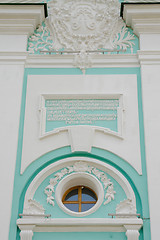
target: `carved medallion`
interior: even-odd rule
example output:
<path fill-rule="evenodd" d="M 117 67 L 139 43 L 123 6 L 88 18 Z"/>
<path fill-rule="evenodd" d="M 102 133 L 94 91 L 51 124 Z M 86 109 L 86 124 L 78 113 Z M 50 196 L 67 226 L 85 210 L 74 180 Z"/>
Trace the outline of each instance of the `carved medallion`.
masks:
<path fill-rule="evenodd" d="M 63 48 L 73 50 L 95 50 L 103 48 L 108 49 L 112 49 L 116 47 L 114 43 L 115 38 L 117 33 L 121 30 L 124 25 L 123 21 L 119 17 L 119 10 L 120 8 L 118 0 L 101 0 L 97 1 L 87 0 L 64 0 L 60 1 L 53 1 L 49 2 L 49 18 L 48 25 L 50 29 L 53 39 L 55 49 Z"/>
<path fill-rule="evenodd" d="M 63 50 L 80 51 L 75 57 L 73 65 L 80 68 L 83 72 L 84 70 L 92 65 L 92 61 L 90 55 L 87 51 L 106 50 L 126 50 L 129 46 L 132 52 L 132 48 L 135 43 L 130 40 L 134 40 L 134 35 L 130 33 L 124 22 L 119 15 L 120 15 L 120 5 L 118 0 L 52 0 L 48 2 L 48 11 L 49 15 L 44 24 L 38 27 L 37 31 L 29 38 L 29 51 L 32 53 L 40 51 L 53 50 Z"/>

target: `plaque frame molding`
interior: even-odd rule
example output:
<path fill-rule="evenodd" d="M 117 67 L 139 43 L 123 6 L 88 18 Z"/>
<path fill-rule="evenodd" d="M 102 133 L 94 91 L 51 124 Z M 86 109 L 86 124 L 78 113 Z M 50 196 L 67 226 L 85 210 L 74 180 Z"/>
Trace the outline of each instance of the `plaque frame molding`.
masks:
<path fill-rule="evenodd" d="M 123 139 L 123 128 L 124 110 L 125 112 L 123 101 L 124 101 L 123 94 L 117 93 L 119 94 L 41 94 L 40 97 L 39 111 L 40 113 L 40 122 L 39 139 L 42 139 L 47 137 L 64 131 L 68 131 L 68 132 L 75 127 L 79 126 L 86 126 L 91 128 L 95 131 L 100 131 L 106 134 L 107 134 Z M 45 127 L 46 129 L 46 112 L 45 101 L 48 99 L 60 99 L 58 100 L 65 99 L 87 99 L 85 100 L 92 99 L 118 99 L 119 101 L 119 107 L 117 107 L 117 126 L 118 130 L 117 132 L 104 127 L 100 127 L 92 125 L 78 125 L 66 126 L 58 128 L 53 129 L 52 131 L 46 132 Z"/>

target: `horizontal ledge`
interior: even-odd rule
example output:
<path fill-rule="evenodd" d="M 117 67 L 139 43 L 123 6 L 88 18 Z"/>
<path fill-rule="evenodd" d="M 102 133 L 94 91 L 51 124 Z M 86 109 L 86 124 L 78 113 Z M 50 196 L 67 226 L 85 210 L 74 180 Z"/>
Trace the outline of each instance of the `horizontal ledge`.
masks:
<path fill-rule="evenodd" d="M 22 230 L 25 228 L 25 229 L 29 228 L 29 230 L 33 224 L 34 228 L 33 231 L 38 232 L 44 231 L 60 232 L 58 231 L 65 232 L 69 232 L 76 231 L 74 232 L 83 231 L 89 231 L 98 232 L 102 231 L 105 232 L 110 231 L 125 232 L 126 230 L 126 226 L 134 226 L 134 229 L 138 231 L 141 227 L 142 227 L 143 223 L 142 219 L 128 218 L 120 218 L 116 219 L 108 218 L 92 218 L 88 219 L 84 218 L 70 218 L 44 219 L 40 218 L 40 219 L 37 218 L 33 219 L 33 217 L 31 218 L 26 218 L 18 219 L 17 222 L 18 227 Z"/>
<path fill-rule="evenodd" d="M 146 64 L 151 65 L 160 64 L 160 51 L 146 51 L 140 50 L 142 51 L 138 51 L 137 55 L 138 55 L 139 62 L 142 64 Z"/>
<path fill-rule="evenodd" d="M 0 51 L 0 64 L 11 64 L 13 65 L 18 64 L 22 64 L 24 65 L 26 61 L 28 54 L 27 52 L 8 52 Z"/>
<path fill-rule="evenodd" d="M 40 2 L 36 1 L 35 2 L 32 0 L 32 2 L 26 1 L 22 2 L 22 1 L 18 3 L 18 1 L 13 2 L 15 1 L 9 2 L 11 1 L 6 1 L 6 4 L 5 1 L 3 0 L 3 3 L 0 3 L 0 9 L 2 5 L 3 6 L 8 6 L 6 7 L 15 6 L 17 8 L 25 6 L 44 6 L 45 19 L 47 16 L 48 18 L 47 3 L 41 3 L 43 2 L 39 1 Z"/>
<path fill-rule="evenodd" d="M 153 56 L 154 55 L 155 56 L 159 56 L 160 54 L 160 50 L 138 50 L 137 54 L 140 55 Z"/>
<path fill-rule="evenodd" d="M 19 60 L 25 61 L 25 67 L 28 68 L 32 68 L 36 67 L 42 68 L 40 67 L 51 68 L 76 68 L 73 66 L 74 56 L 70 55 L 61 56 L 61 55 L 32 55 L 28 53 L 30 52 L 11 52 L 1 51 L 0 54 L 0 62 L 4 61 L 5 62 L 9 61 L 15 63 L 15 61 L 21 61 Z M 92 61 L 92 68 L 115 67 L 139 67 L 139 62 L 137 54 L 115 54 L 111 55 L 105 54 L 106 55 L 101 55 L 93 56 Z"/>
<path fill-rule="evenodd" d="M 51 217 L 51 214 L 19 214 L 19 217 L 44 217 L 48 218 Z"/>
<path fill-rule="evenodd" d="M 42 3 L 42 0 L 3 0 L 3 3 L 0 3 L 5 5 L 8 4 L 38 4 Z"/>
<path fill-rule="evenodd" d="M 0 34 L 5 34 L 9 35 L 12 34 L 20 34 L 31 35 L 39 24 L 43 24 L 42 23 L 47 15 L 47 7 L 46 3 L 38 4 L 18 4 L 12 3 L 14 4 L 8 3 L 0 3 Z"/>
<path fill-rule="evenodd" d="M 93 56 L 92 59 L 92 68 L 97 67 L 117 67 L 122 66 L 131 67 L 138 67 L 139 65 L 137 54 L 116 54 L 110 55 L 112 54 L 107 54 L 101 55 L 97 54 L 97 56 Z M 74 56 L 70 55 L 60 56 L 62 55 L 39 55 L 33 54 L 35 55 L 29 54 L 26 63 L 26 67 L 42 67 L 44 66 L 48 68 L 51 67 L 55 67 L 59 68 L 64 67 L 69 68 L 73 68 L 73 66 Z"/>
<path fill-rule="evenodd" d="M 0 54 L 0 61 L 8 61 L 6 60 L 12 61 L 21 60 L 24 56 L 25 58 L 25 67 L 28 68 L 32 68 L 36 67 L 42 68 L 40 67 L 51 68 L 55 68 L 53 67 L 60 68 L 76 68 L 73 66 L 74 56 L 70 55 L 63 55 L 65 56 L 59 55 L 49 55 L 29 54 L 29 52 L 11 52 L 1 51 Z M 139 63 L 138 59 L 137 54 L 115 54 L 111 55 L 106 54 L 102 55 L 93 56 L 92 61 L 92 68 L 99 67 L 99 68 L 108 67 L 139 67 Z"/>
<path fill-rule="evenodd" d="M 22 218 L 17 220 L 17 224 L 28 224 L 52 225 L 59 226 L 68 225 L 82 225 L 80 226 L 87 225 L 122 225 L 127 224 L 132 225 L 130 224 L 137 225 L 141 225 L 143 224 L 143 220 L 142 219 L 128 218 L 120 218 L 116 219 L 108 218 L 58 218 L 42 219 L 25 218 L 25 219 Z"/>
<path fill-rule="evenodd" d="M 121 15 L 126 23 L 126 25 L 132 28 L 135 34 L 139 36 L 140 34 L 145 33 L 159 34 L 160 30 L 159 20 L 160 12 L 160 2 L 152 3 L 147 3 L 141 2 L 137 3 L 135 2 L 131 3 L 122 3 L 121 11 Z"/>
<path fill-rule="evenodd" d="M 153 2 L 153 0 L 146 2 L 142 0 L 143 1 L 138 2 L 134 2 L 134 0 L 131 2 L 122 2 L 121 4 L 120 15 L 123 19 L 123 15 L 124 7 L 127 6 L 134 6 L 135 7 L 136 5 L 137 9 L 141 4 L 141 6 L 144 5 L 144 6 L 147 5 L 151 6 L 151 4 L 155 5 L 156 4 L 160 4 L 160 2 Z"/>
<path fill-rule="evenodd" d="M 121 218 L 126 217 L 131 217 L 129 218 L 134 217 L 139 217 L 139 219 L 141 215 L 139 214 L 124 214 L 126 213 L 122 214 L 124 213 L 120 214 L 115 214 L 109 213 L 108 216 L 112 216 L 113 219 L 114 215 L 116 217 L 123 217 Z"/>

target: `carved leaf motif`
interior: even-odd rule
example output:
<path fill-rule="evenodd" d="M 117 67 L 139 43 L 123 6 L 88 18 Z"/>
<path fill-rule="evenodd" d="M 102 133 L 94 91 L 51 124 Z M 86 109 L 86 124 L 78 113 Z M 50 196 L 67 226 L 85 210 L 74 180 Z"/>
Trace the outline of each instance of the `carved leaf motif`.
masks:
<path fill-rule="evenodd" d="M 66 173 L 67 175 L 68 170 L 67 172 L 67 169 L 62 169 L 61 172 L 56 173 L 55 176 L 55 178 L 56 176 L 59 181 Z"/>
<path fill-rule="evenodd" d="M 68 171 L 68 173 L 72 173 L 74 170 L 74 168 L 72 166 L 70 167 L 71 166 L 67 167 Z"/>
<path fill-rule="evenodd" d="M 52 194 L 52 189 L 51 192 L 48 188 L 48 185 L 45 189 L 45 194 L 48 194 L 46 195 L 50 197 Z M 48 192 L 48 190 L 49 190 L 49 191 Z"/>
<path fill-rule="evenodd" d="M 104 173 L 95 168 L 91 171 L 100 179 L 102 177 L 104 177 Z"/>
<path fill-rule="evenodd" d="M 121 49 L 122 49 L 126 50 L 128 46 L 129 47 L 131 48 L 131 52 L 133 51 L 132 47 L 134 47 L 132 46 L 136 44 L 130 40 L 134 40 L 135 38 L 133 34 L 130 34 L 130 33 L 126 27 L 124 23 L 122 23 L 122 25 L 121 34 L 117 34 L 115 40 L 114 38 L 113 43 L 116 47 L 117 46 Z"/>
<path fill-rule="evenodd" d="M 74 171 L 77 172 L 91 172 L 91 168 L 89 168 L 87 164 L 83 162 L 76 162 L 73 167 Z"/>
<path fill-rule="evenodd" d="M 50 184 L 54 186 L 58 183 L 57 180 L 59 179 L 55 178 L 51 178 L 50 180 Z"/>
<path fill-rule="evenodd" d="M 84 74 L 87 67 L 88 68 L 92 66 L 92 62 L 91 58 L 85 51 L 81 51 L 80 54 L 76 55 L 74 59 L 73 65 L 76 67 L 80 68 L 81 69 Z"/>
<path fill-rule="evenodd" d="M 54 192 L 54 189 L 53 185 L 48 185 L 45 189 L 50 191 L 48 192 Z"/>
<path fill-rule="evenodd" d="M 101 178 L 102 183 L 103 182 L 105 190 L 111 183 L 110 179 L 107 179 L 107 178 L 103 181 Z"/>
<path fill-rule="evenodd" d="M 47 203 L 52 204 L 50 205 L 54 206 L 54 197 L 52 195 L 51 197 L 47 197 Z"/>
<path fill-rule="evenodd" d="M 113 184 L 112 184 L 108 187 L 107 192 L 105 195 L 105 199 L 106 199 L 108 200 L 104 202 L 104 205 L 109 204 L 107 203 L 111 202 L 111 200 L 114 200 L 114 196 L 116 192 L 115 192 L 113 188 Z"/>
<path fill-rule="evenodd" d="M 36 32 L 33 35 L 29 37 L 29 45 L 28 50 L 30 53 L 39 52 L 41 50 L 48 50 L 48 48 L 53 49 L 52 37 L 51 39 L 50 34 L 48 27 L 44 24 L 46 23 L 43 24 L 46 26 L 39 25 L 37 29 L 36 28 Z"/>

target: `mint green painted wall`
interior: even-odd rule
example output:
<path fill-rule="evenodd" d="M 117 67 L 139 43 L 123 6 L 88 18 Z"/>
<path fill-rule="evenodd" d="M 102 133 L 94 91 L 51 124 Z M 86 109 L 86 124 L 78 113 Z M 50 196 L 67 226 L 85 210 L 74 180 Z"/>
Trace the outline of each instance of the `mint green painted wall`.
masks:
<path fill-rule="evenodd" d="M 17 153 L 17 160 L 15 174 L 13 195 L 12 210 L 10 227 L 9 240 L 19 239 L 19 229 L 17 232 L 16 221 L 19 213 L 22 213 L 23 207 L 24 196 L 27 188 L 33 179 L 43 168 L 56 161 L 69 157 L 73 156 L 77 156 L 92 157 L 105 162 L 116 168 L 127 178 L 131 185 L 135 193 L 136 197 L 138 211 L 144 219 L 144 223 L 143 230 L 141 230 L 141 234 L 140 239 L 151 240 L 150 233 L 149 206 L 148 203 L 147 180 L 146 172 L 145 149 L 144 140 L 143 117 L 142 101 L 141 92 L 141 87 L 140 68 L 98 68 L 88 69 L 85 73 L 89 75 L 106 74 L 137 74 L 138 99 L 139 115 L 140 137 L 141 150 L 142 170 L 142 177 L 125 161 L 119 157 L 107 151 L 101 149 L 93 148 L 91 153 L 81 152 L 71 153 L 70 147 L 67 147 L 50 152 L 33 162 L 25 171 L 22 176 L 20 173 L 21 160 L 22 146 L 23 132 L 24 122 L 25 104 L 26 98 L 27 76 L 30 74 L 35 75 L 39 74 L 44 75 L 59 75 L 79 75 L 83 73 L 78 69 L 39 69 L 33 68 L 31 69 L 25 69 L 22 97 L 22 101 L 20 121 L 19 132 L 19 139 Z M 41 233 L 35 233 L 35 240 L 36 240 L 36 235 Z"/>
<path fill-rule="evenodd" d="M 125 233 L 109 232 L 99 232 L 101 233 L 96 232 L 92 233 L 93 232 L 79 232 L 75 233 L 75 232 L 70 233 L 66 232 L 59 233 L 47 233 L 43 232 L 45 233 L 34 233 L 33 240 L 51 240 L 55 239 L 60 240 L 60 239 L 71 240 L 90 240 L 88 239 L 97 240 L 125 240 L 127 239 L 125 235 Z"/>

